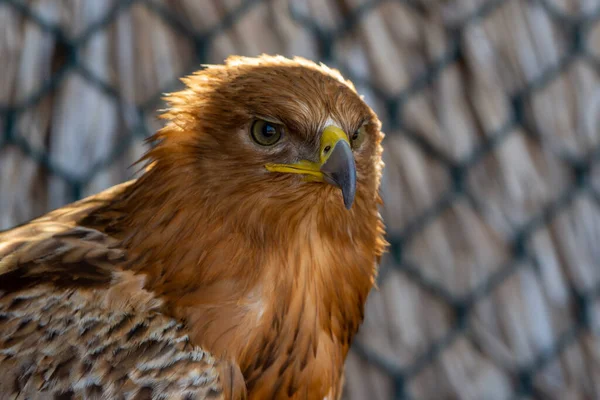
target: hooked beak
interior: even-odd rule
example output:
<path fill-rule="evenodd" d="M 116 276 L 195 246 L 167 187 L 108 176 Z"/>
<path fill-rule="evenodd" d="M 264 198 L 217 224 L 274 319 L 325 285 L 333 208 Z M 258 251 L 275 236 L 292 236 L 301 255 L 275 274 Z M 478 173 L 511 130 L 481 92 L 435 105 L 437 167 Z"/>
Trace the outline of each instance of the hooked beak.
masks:
<path fill-rule="evenodd" d="M 341 129 L 332 125 L 325 128 L 321 136 L 320 145 L 320 162 L 316 163 L 308 160 L 302 160 L 293 164 L 268 164 L 264 166 L 268 171 L 275 172 L 292 173 L 305 175 L 308 181 L 312 181 L 325 182 L 334 185 L 342 190 L 342 195 L 345 207 L 349 210 L 353 203 L 356 192 L 356 170 L 354 158 L 348 138 L 345 132 Z"/>

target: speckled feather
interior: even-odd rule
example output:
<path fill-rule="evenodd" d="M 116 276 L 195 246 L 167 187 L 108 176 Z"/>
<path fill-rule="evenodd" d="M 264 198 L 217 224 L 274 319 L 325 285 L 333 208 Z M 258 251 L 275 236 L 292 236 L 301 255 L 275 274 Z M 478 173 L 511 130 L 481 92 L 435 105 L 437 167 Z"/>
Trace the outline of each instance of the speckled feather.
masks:
<path fill-rule="evenodd" d="M 163 115 L 168 123 L 150 139 L 156 145 L 140 160 L 149 163 L 142 177 L 58 210 L 0 235 L 0 369 L 14 371 L 0 378 L 0 393 L 23 394 L 43 388 L 50 397 L 65 392 L 65 398 L 233 398 L 297 400 L 301 399 L 334 400 L 341 396 L 343 365 L 353 337 L 363 319 L 364 303 L 374 283 L 379 259 L 385 248 L 384 228 L 377 208 L 381 202 L 378 192 L 382 169 L 380 121 L 347 81 L 335 70 L 301 59 L 263 56 L 256 58 L 230 57 L 224 65 L 210 66 L 183 80 L 188 88 L 167 97 L 170 107 Z M 356 197 L 351 210 L 345 209 L 339 189 L 331 185 L 305 181 L 301 176 L 267 172 L 264 164 L 318 159 L 319 135 L 325 124 L 333 122 L 348 133 L 366 126 L 364 142 L 353 150 L 357 174 Z M 274 147 L 259 146 L 250 139 L 249 128 L 256 118 L 274 119 L 285 126 L 285 135 Z"/>

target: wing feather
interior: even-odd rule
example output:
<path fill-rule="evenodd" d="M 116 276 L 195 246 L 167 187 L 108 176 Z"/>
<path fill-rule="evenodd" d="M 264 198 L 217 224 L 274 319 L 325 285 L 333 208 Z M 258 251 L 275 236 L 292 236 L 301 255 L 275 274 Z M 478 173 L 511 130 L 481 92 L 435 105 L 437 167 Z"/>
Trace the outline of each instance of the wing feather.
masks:
<path fill-rule="evenodd" d="M 245 387 L 238 366 L 215 358 L 210 353 L 190 344 L 184 324 L 164 314 L 162 301 L 144 289 L 144 277 L 125 269 L 126 253 L 114 238 L 96 230 L 78 226 L 67 215 L 80 215 L 96 203 L 88 201 L 14 229 L 0 233 L 0 372 L 0 398 L 31 399 L 35 398 L 172 399 L 206 399 L 245 398 Z"/>

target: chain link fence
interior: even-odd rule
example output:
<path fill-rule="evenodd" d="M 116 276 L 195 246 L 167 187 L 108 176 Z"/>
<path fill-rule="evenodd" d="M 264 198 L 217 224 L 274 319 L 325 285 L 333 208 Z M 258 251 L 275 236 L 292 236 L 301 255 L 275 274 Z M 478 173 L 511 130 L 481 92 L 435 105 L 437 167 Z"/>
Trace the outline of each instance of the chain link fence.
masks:
<path fill-rule="evenodd" d="M 519 130 L 524 132 L 529 146 L 546 146 L 546 140 L 529 116 L 533 97 L 569 69 L 574 62 L 583 62 L 597 74 L 599 60 L 587 47 L 587 38 L 600 16 L 600 4 L 595 3 L 584 12 L 569 12 L 549 0 L 530 1 L 531 6 L 550 17 L 562 32 L 564 52 L 557 61 L 511 93 L 508 118 L 499 122 L 494 130 L 485 132 L 482 140 L 459 159 L 452 157 L 406 123 L 409 103 L 415 97 L 432 86 L 447 67 L 462 62 L 465 56 L 464 32 L 472 25 L 480 23 L 511 0 L 473 1 L 474 6 L 443 28 L 449 43 L 438 58 L 424 67 L 423 71 L 393 95 L 366 76 L 358 74 L 336 55 L 336 44 L 351 34 L 359 23 L 381 4 L 391 2 L 373 0 L 364 2 L 346 10 L 340 23 L 326 27 L 292 1 L 284 8 L 293 21 L 312 36 L 317 44 L 318 60 L 338 68 L 360 88 L 367 88 L 388 134 L 387 142 L 396 135 L 401 135 L 427 157 L 445 169 L 450 184 L 433 203 L 389 234 L 390 254 L 380 274 L 380 286 L 391 270 L 401 271 L 402 276 L 447 306 L 450 317 L 449 329 L 408 363 L 401 365 L 372 350 L 366 337 L 360 334 L 351 351 L 364 361 L 385 372 L 393 381 L 393 399 L 419 398 L 410 388 L 411 380 L 423 371 L 460 338 L 469 340 L 470 317 L 477 304 L 522 268 L 543 269 L 539 258 L 531 253 L 531 237 L 550 223 L 580 196 L 589 197 L 596 205 L 600 204 L 600 194 L 592 183 L 592 173 L 600 156 L 600 147 L 591 144 L 583 153 L 564 151 L 553 152 L 568 172 L 569 182 L 561 193 L 510 228 L 507 240 L 511 255 L 468 291 L 458 294 L 427 274 L 417 258 L 405 256 L 413 238 L 457 202 L 463 202 L 477 212 L 482 212 L 482 198 L 475 195 L 468 176 L 471 170 L 480 168 L 485 159 Z M 222 18 L 219 23 L 207 29 L 197 30 L 181 19 L 179 14 L 157 1 L 125 0 L 113 2 L 108 12 L 75 35 L 68 35 L 60 26 L 42 17 L 26 2 L 15 0 L 0 0 L 0 6 L 36 25 L 43 34 L 52 37 L 62 62 L 41 86 L 18 102 L 0 103 L 0 149 L 16 149 L 42 167 L 47 173 L 64 181 L 73 200 L 81 198 L 88 182 L 114 163 L 136 139 L 146 137 L 153 132 L 144 121 L 150 115 L 154 115 L 161 94 L 180 88 L 178 81 L 170 82 L 143 102 L 133 103 L 124 98 L 119 88 L 97 75 L 88 63 L 80 62 L 80 52 L 94 37 L 134 5 L 145 7 L 178 35 L 187 37 L 193 53 L 186 73 L 190 73 L 206 62 L 215 38 L 263 2 L 256 0 L 242 1 Z M 110 152 L 84 171 L 65 168 L 50 157 L 43 147 L 33 145 L 18 127 L 17 121 L 25 113 L 56 91 L 68 76 L 76 74 L 122 109 L 135 116 L 136 125 L 114 145 Z M 536 374 L 555 361 L 565 349 L 592 331 L 590 315 L 600 292 L 600 285 L 593 283 L 583 289 L 575 284 L 569 287 L 569 303 L 572 307 L 572 324 L 555 338 L 552 345 L 543 349 L 521 365 L 502 366 L 511 378 L 514 398 L 547 398 L 535 385 Z M 430 4 L 415 0 L 399 0 L 417 16 L 430 13 Z"/>

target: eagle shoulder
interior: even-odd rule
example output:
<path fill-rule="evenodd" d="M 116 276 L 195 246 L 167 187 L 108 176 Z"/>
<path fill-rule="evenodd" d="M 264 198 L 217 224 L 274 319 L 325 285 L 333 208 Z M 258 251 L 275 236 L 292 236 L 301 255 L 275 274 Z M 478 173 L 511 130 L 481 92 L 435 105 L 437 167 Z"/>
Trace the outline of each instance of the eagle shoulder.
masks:
<path fill-rule="evenodd" d="M 65 210 L 0 233 L 0 370 L 4 371 L 0 378 L 0 397 L 21 398 L 208 399 L 243 399 L 247 394 L 238 366 L 215 358 L 208 352 L 190 343 L 185 324 L 165 314 L 162 300 L 144 288 L 145 277 L 126 269 L 127 255 L 117 240 L 97 230 L 76 225 Z"/>

